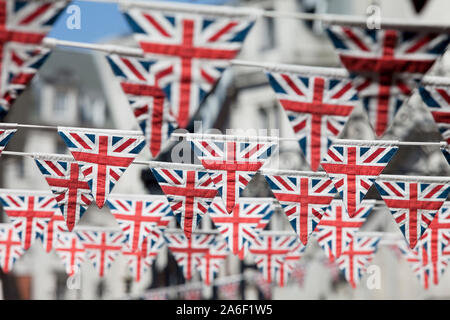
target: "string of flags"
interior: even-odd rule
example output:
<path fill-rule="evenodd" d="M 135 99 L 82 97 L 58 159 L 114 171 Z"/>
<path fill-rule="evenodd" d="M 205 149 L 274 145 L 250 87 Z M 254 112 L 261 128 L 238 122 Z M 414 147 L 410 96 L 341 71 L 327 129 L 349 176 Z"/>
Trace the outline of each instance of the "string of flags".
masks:
<path fill-rule="evenodd" d="M 373 209 L 376 201 L 364 198 L 374 184 L 404 237 L 394 241 L 425 288 L 438 283 L 448 263 L 450 228 L 447 219 L 450 209 L 447 200 L 450 189 L 450 177 L 393 176 L 381 174 L 402 144 L 434 145 L 439 146 L 450 165 L 450 85 L 441 79 L 425 80 L 424 75 L 447 48 L 450 38 L 447 32 L 428 28 L 418 31 L 395 27 L 369 31 L 363 26 L 334 21 L 326 29 L 345 69 L 262 65 L 270 84 L 286 114 L 311 171 L 277 171 L 263 168 L 276 151 L 281 137 L 241 137 L 225 135 L 184 134 L 202 165 L 146 162 L 165 195 L 120 195 L 112 193 L 115 185 L 147 144 L 153 158 L 159 155 L 176 128 L 186 128 L 225 70 L 232 65 L 259 14 L 257 11 L 211 6 L 181 6 L 170 4 L 152 4 L 153 8 L 127 5 L 121 7 L 140 47 L 138 54 L 111 52 L 105 56 L 142 131 L 55 127 L 72 156 L 3 151 L 21 124 L 0 124 L 0 155 L 30 155 L 47 182 L 50 192 L 0 189 L 0 202 L 10 222 L 0 224 L 0 266 L 4 272 L 10 272 L 15 262 L 34 244 L 40 241 L 47 252 L 54 250 L 62 262 L 68 275 L 75 276 L 84 261 L 91 262 L 101 278 L 105 275 L 119 255 L 124 256 L 135 281 L 140 281 L 150 269 L 161 249 L 167 246 L 188 281 L 198 272 L 206 285 L 214 284 L 230 252 L 242 260 L 251 255 L 262 275 L 257 281 L 285 286 L 313 237 L 319 244 L 329 261 L 335 263 L 352 287 L 356 287 L 386 234 L 359 231 Z M 0 24 L 5 35 L 2 47 L 4 59 L 0 88 L 0 116 L 4 117 L 15 99 L 25 88 L 51 51 L 42 45 L 46 34 L 68 1 L 0 1 Z M 389 130 L 396 114 L 416 88 L 424 101 L 445 141 L 422 143 L 381 140 L 340 140 L 339 136 L 356 106 L 360 103 L 364 106 L 376 135 L 380 138 Z M 100 209 L 106 204 L 121 228 L 113 229 L 77 225 L 93 201 Z M 276 198 L 244 198 L 242 194 L 257 172 L 262 173 Z M 293 228 L 290 232 L 265 231 L 277 203 Z M 213 231 L 196 230 L 197 224 L 208 215 L 214 224 Z M 175 231 L 167 228 L 174 217 L 181 228 Z M 188 298 L 201 298 L 198 289 L 186 292 Z"/>

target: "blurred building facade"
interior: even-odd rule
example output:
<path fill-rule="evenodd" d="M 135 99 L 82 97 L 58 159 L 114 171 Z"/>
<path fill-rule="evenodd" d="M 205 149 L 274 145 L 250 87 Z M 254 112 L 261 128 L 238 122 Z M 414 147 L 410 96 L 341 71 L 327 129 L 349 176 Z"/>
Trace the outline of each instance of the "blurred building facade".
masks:
<path fill-rule="evenodd" d="M 102 53 L 68 49 L 56 49 L 33 81 L 33 85 L 18 99 L 6 121 L 19 123 L 133 130 L 138 130 L 137 124 L 119 87 Z M 39 244 L 35 244 L 17 263 L 12 275 L 2 275 L 3 297 L 22 297 L 34 299 L 100 299 L 137 297 L 145 293 L 147 289 L 183 283 L 183 278 L 170 253 L 165 249 L 161 252 L 151 273 L 140 283 L 133 282 L 123 258 L 119 257 L 105 278 L 100 280 L 88 261 L 82 267 L 81 285 L 79 290 L 68 289 L 62 264 L 54 253 L 47 254 Z M 285 288 L 272 287 L 272 299 L 386 299 L 445 298 L 450 296 L 450 272 L 445 273 L 439 286 L 425 292 L 406 263 L 390 248 L 381 246 L 372 264 L 380 267 L 381 285 L 379 289 L 369 289 L 365 284 L 366 276 L 355 291 L 325 263 L 325 256 L 313 239 L 301 261 L 304 266 L 305 278 L 301 286 L 292 280 Z M 255 130 L 268 130 L 266 134 L 278 134 L 283 137 L 293 137 L 293 132 L 262 70 L 235 66 L 225 72 L 214 93 L 209 96 L 196 117 L 204 129 L 240 129 L 239 133 L 255 134 Z M 309 23 L 293 19 L 276 19 L 262 18 L 256 24 L 247 39 L 239 58 L 245 60 L 336 67 L 341 64 L 320 23 Z M 415 14 L 411 0 L 388 1 L 350 0 L 246 0 L 234 4 L 289 12 L 300 11 L 356 15 L 365 15 L 369 5 L 379 5 L 382 17 L 414 18 L 446 23 L 450 3 L 445 0 L 431 0 L 420 15 Z M 386 138 L 416 141 L 439 141 L 441 137 L 429 113 L 416 93 L 399 113 L 392 129 L 387 133 Z M 449 167 L 437 148 L 410 147 L 401 149 L 385 172 L 398 174 L 449 175 Z M 32 160 L 27 158 L 2 157 L 0 168 L 3 188 L 37 189 L 48 190 L 47 185 Z M 31 130 L 19 130 L 8 146 L 9 150 L 29 152 L 69 153 L 55 130 Z M 145 194 L 161 192 L 147 169 L 139 166 L 130 166 L 117 185 L 113 193 Z M 280 146 L 280 152 L 271 165 L 286 169 L 309 170 L 297 143 L 283 141 Z M 365 111 L 360 106 L 354 112 L 343 134 L 342 138 L 374 139 Z M 363 229 L 367 231 L 399 232 L 385 206 L 374 210 Z M 80 223 L 100 226 L 118 226 L 106 208 L 98 210 L 92 205 Z M 253 258 L 249 255 L 243 263 L 230 255 L 220 276 L 232 275 L 255 269 Z M 273 197 L 263 177 L 257 175 L 244 192 L 247 197 Z M 263 293 L 252 283 L 245 283 L 240 288 L 241 299 L 259 299 Z M 292 230 L 283 213 L 277 211 L 268 227 L 273 230 Z M 446 54 L 434 67 L 431 73 L 450 76 L 450 55 Z M 204 299 L 223 297 L 216 288 L 203 288 Z M 111 43 L 135 45 L 131 37 L 107 40 Z M 161 155 L 160 160 L 170 162 L 170 149 Z M 212 228 L 211 220 L 204 219 L 201 228 Z M 150 153 L 145 149 L 139 159 L 150 159 Z M 173 294 L 168 298 L 177 299 L 179 295 Z M 372 190 L 368 197 L 378 196 Z"/>

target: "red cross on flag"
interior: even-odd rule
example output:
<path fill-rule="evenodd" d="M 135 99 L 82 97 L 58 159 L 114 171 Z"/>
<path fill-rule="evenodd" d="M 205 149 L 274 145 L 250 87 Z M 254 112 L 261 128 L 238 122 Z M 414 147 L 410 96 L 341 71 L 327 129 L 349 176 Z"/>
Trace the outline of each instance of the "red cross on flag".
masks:
<path fill-rule="evenodd" d="M 365 22 L 360 26 L 332 25 L 328 27 L 327 32 L 339 55 L 342 63 L 349 71 L 353 79 L 353 85 L 358 92 L 359 97 L 368 113 L 369 119 L 377 136 L 381 137 L 390 126 L 397 112 L 418 86 L 423 76 L 440 56 L 445 52 L 450 39 L 448 34 L 443 32 L 426 30 L 414 31 L 406 30 L 406 26 L 402 29 L 367 29 Z"/>
<path fill-rule="evenodd" d="M 324 215 L 318 225 L 314 234 L 319 244 L 331 262 L 335 261 L 342 253 L 344 249 L 358 230 L 362 227 L 375 204 L 375 200 L 364 200 L 355 215 L 351 218 L 346 209 L 341 199 L 332 200 L 330 207 L 326 210 Z"/>
<path fill-rule="evenodd" d="M 194 166 L 188 165 L 170 163 L 165 163 L 159 168 L 152 168 L 152 172 L 166 196 L 169 202 L 173 212 L 185 234 L 189 238 L 202 218 L 207 212 L 213 200 L 217 193 L 217 189 L 214 185 L 210 172 Z"/>
<path fill-rule="evenodd" d="M 286 255 L 283 261 L 278 261 L 279 265 L 276 271 L 276 281 L 279 286 L 283 287 L 287 284 L 291 274 L 294 275 L 293 273 L 298 267 L 298 262 L 303 255 L 306 248 L 307 247 L 297 240 L 296 244 L 293 247 Z"/>
<path fill-rule="evenodd" d="M 136 131 L 129 131 L 59 127 L 57 131 L 69 149 L 72 155 L 81 167 L 82 174 L 86 178 L 94 198 L 99 208 L 103 207 L 107 197 L 114 187 L 122 175 L 135 159 L 145 145 L 145 140 L 141 133 Z"/>
<path fill-rule="evenodd" d="M 332 143 L 332 139 L 337 138 L 345 127 L 346 123 L 358 101 L 356 92 L 352 86 L 351 81 L 346 71 L 341 69 L 288 66 L 276 65 L 277 72 L 267 71 L 268 80 L 287 116 L 307 162 L 313 171 L 318 171 L 322 159 L 327 153 L 329 147 Z M 336 76 L 321 76 L 325 72 Z"/>
<path fill-rule="evenodd" d="M 107 228 L 95 227 L 83 227 L 76 230 L 75 231 L 84 248 L 86 253 L 86 259 L 91 262 L 98 273 L 100 277 L 104 277 L 107 272 L 111 267 L 113 263 L 122 250 L 124 245 L 124 236 L 121 231 L 113 230 Z"/>
<path fill-rule="evenodd" d="M 51 51 L 41 46 L 43 39 L 49 31 L 61 12 L 65 7 L 69 1 L 63 0 L 50 0 L 34 1 L 12 0 L 0 0 L 0 116 L 0 120 L 5 117 L 13 103 L 31 81 L 37 71 L 45 61 Z"/>
<path fill-rule="evenodd" d="M 173 213 L 165 196 L 153 195 L 127 195 L 113 194 L 108 197 L 107 204 L 110 210 L 123 232 L 126 239 L 125 241 L 129 249 L 133 251 L 140 249 L 142 244 L 147 237 L 156 240 L 160 238 L 161 234 L 167 227 L 173 217 Z"/>
<path fill-rule="evenodd" d="M 50 252 L 54 249 L 58 234 L 61 233 L 69 232 L 66 225 L 66 222 L 60 210 L 55 210 L 54 215 L 51 217 L 44 230 L 42 239 L 46 252 Z"/>
<path fill-rule="evenodd" d="M 12 224 L 8 223 L 0 223 L 0 267 L 4 273 L 9 273 L 12 269 L 15 262 L 23 255 L 24 251 L 22 247 L 22 242 L 18 233 L 18 229 L 17 231 Z"/>
<path fill-rule="evenodd" d="M 221 235 L 215 235 L 213 244 L 210 247 L 207 253 L 203 256 L 198 258 L 198 270 L 200 271 L 200 275 L 205 285 L 209 286 L 218 274 L 228 255 L 229 251 L 227 244 L 227 242 L 223 239 Z"/>
<path fill-rule="evenodd" d="M 75 226 L 81 218 L 93 200 L 87 177 L 83 176 L 81 167 L 72 157 L 68 156 L 44 154 L 35 154 L 33 157 L 37 166 L 47 182 L 56 200 L 65 220 L 68 231 L 72 231 Z"/>
<path fill-rule="evenodd" d="M 248 33 L 254 24 L 256 11 L 240 8 L 234 8 L 218 6 L 184 5 L 179 3 L 175 4 L 146 4 L 146 8 L 129 6 L 123 8 L 125 12 L 125 16 L 134 32 L 136 39 L 148 58 L 156 62 L 162 63 L 167 68 L 171 69 L 170 81 L 164 86 L 164 90 L 170 102 L 171 108 L 179 127 L 185 128 L 188 124 L 206 97 L 214 87 L 226 68 L 230 65 L 230 61 L 237 56 Z"/>
<path fill-rule="evenodd" d="M 406 241 L 411 249 L 415 248 L 419 240 L 430 225 L 446 200 L 450 191 L 450 178 L 446 177 L 429 177 L 405 176 L 381 175 L 375 182 L 377 188 L 380 194 L 390 211 L 397 224 L 405 237 Z"/>
<path fill-rule="evenodd" d="M 322 166 L 332 181 L 344 202 L 349 215 L 353 217 L 360 207 L 363 199 L 375 180 L 385 168 L 398 149 L 395 141 L 381 141 L 345 140 L 339 140 L 334 143 L 328 151 L 327 155 L 322 162 Z"/>
<path fill-rule="evenodd" d="M 277 145 L 277 137 L 245 137 L 229 136 L 225 135 L 221 136 L 204 134 L 189 134 L 186 139 L 191 142 L 195 153 L 201 162 L 204 168 L 215 173 L 214 180 L 215 185 L 218 187 L 219 193 L 226 207 L 227 212 L 231 214 L 241 194 L 258 170 L 263 166 L 265 162 L 275 152 Z"/>
<path fill-rule="evenodd" d="M 47 229 L 48 224 L 52 218 L 59 210 L 51 192 L 19 190 L 0 189 L 0 199 L 4 211 L 7 215 L 15 228 L 18 232 L 21 240 L 23 249 L 28 250 L 35 241 L 42 238 Z"/>
<path fill-rule="evenodd" d="M 54 249 L 57 255 L 65 266 L 66 273 L 70 276 L 73 276 L 79 272 L 81 268 L 81 264 L 86 260 L 85 253 L 85 249 L 81 241 L 77 236 L 75 232 L 58 232 L 56 235 L 56 240 L 54 245 Z"/>

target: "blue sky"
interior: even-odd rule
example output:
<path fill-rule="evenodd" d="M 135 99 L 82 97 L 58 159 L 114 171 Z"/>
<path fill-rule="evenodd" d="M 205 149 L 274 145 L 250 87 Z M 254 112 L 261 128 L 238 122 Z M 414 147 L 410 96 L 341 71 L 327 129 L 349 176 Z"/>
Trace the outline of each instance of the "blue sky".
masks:
<path fill-rule="evenodd" d="M 66 27 L 66 22 L 69 15 L 65 12 L 63 12 L 51 31 L 48 36 L 63 40 L 90 42 L 106 41 L 110 38 L 124 34 L 129 34 L 131 31 L 128 26 L 126 21 L 119 10 L 118 5 L 114 3 L 98 3 L 76 0 L 71 3 L 80 6 L 81 16 L 81 29 L 77 30 L 71 30 Z M 180 2 L 193 2 L 211 4 L 222 4 L 228 2 L 227 0 L 209 0 L 183 1 L 177 0 Z"/>

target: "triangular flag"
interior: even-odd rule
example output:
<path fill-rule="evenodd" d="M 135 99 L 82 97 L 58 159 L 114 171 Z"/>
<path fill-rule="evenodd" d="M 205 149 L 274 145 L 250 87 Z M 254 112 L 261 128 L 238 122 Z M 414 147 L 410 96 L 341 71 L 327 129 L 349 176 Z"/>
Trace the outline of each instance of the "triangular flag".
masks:
<path fill-rule="evenodd" d="M 82 228 L 77 228 L 75 231 L 85 250 L 87 259 L 91 262 L 98 273 L 100 277 L 104 277 L 106 273 L 110 268 L 112 264 L 122 250 L 124 245 L 124 237 L 122 232 L 98 227 Z"/>
<path fill-rule="evenodd" d="M 178 265 L 182 270 L 185 280 L 191 280 L 195 270 L 197 270 L 201 259 L 209 252 L 209 248 L 214 244 L 215 238 L 213 234 L 192 234 L 190 238 L 188 238 L 182 232 L 178 233 L 166 233 L 164 236 L 172 255 L 173 254 Z"/>
<path fill-rule="evenodd" d="M 354 289 L 360 281 L 369 264 L 372 260 L 378 248 L 378 245 L 381 238 L 380 236 L 375 236 L 363 235 L 362 233 L 354 235 L 348 244 L 344 248 L 342 253 L 339 258 L 337 258 L 336 262 L 339 268 L 344 275 L 346 279 Z"/>
<path fill-rule="evenodd" d="M 342 201 L 337 199 L 332 201 L 330 207 L 326 210 L 324 215 L 318 225 L 314 234 L 319 244 L 328 258 L 330 262 L 334 262 L 342 253 L 344 249 L 358 230 L 359 230 L 364 223 L 371 212 L 375 204 L 375 200 L 364 200 L 362 204 L 354 216 L 350 217 Z"/>
<path fill-rule="evenodd" d="M 143 241 L 142 245 L 137 250 L 132 250 L 129 245 L 125 245 L 122 251 L 122 254 L 125 258 L 130 271 L 133 275 L 136 282 L 140 282 L 142 276 L 148 272 L 156 259 L 157 256 L 162 248 L 166 244 L 163 235 L 158 231 L 155 232 L 160 233 L 160 237 L 146 237 Z"/>
<path fill-rule="evenodd" d="M 160 234 L 166 229 L 173 216 L 170 206 L 165 196 L 151 195 L 122 195 L 112 194 L 108 197 L 107 204 L 110 210 L 123 232 L 126 239 L 125 241 L 128 247 L 129 251 L 133 252 L 141 248 L 142 244 L 147 237 L 154 238 L 160 238 Z"/>
<path fill-rule="evenodd" d="M 287 283 L 290 277 L 293 272 L 298 266 L 298 262 L 303 255 L 306 248 L 300 241 L 296 241 L 296 243 L 290 251 L 285 255 L 284 261 L 280 261 L 279 266 L 276 270 L 276 282 L 280 287 L 284 287 Z"/>
<path fill-rule="evenodd" d="M 12 269 L 16 261 L 23 255 L 24 251 L 22 247 L 22 242 L 17 230 L 14 228 L 13 224 L 5 223 L 0 223 L 0 267 L 4 273 L 9 273 Z"/>
<path fill-rule="evenodd" d="M 450 190 L 450 178 L 446 177 L 425 177 L 403 176 L 397 176 L 381 175 L 375 182 L 377 188 L 381 196 L 389 209 L 396 223 L 399 227 L 405 237 L 406 241 L 411 249 L 415 248 L 419 240 L 430 225 L 438 212 L 446 200 Z"/>
<path fill-rule="evenodd" d="M 335 143 L 329 150 L 327 155 L 322 162 L 322 166 L 333 182 L 340 195 L 343 200 L 349 215 L 353 217 L 359 208 L 362 201 L 375 180 L 385 168 L 399 148 L 388 141 L 351 141 Z"/>
<path fill-rule="evenodd" d="M 51 51 L 41 46 L 43 40 L 62 11 L 66 6 L 69 1 L 63 0 L 56 1 L 54 0 L 32 1 L 14 0 L 0 0 L 0 52 L 1 56 L 0 71 L 0 120 L 5 117 L 13 103 L 31 81 L 37 71 L 42 66 Z"/>
<path fill-rule="evenodd" d="M 81 268 L 81 264 L 86 260 L 85 252 L 85 248 L 80 240 L 77 236 L 75 232 L 60 232 L 56 234 L 56 239 L 54 247 L 56 254 L 61 260 L 65 267 L 66 272 L 69 276 L 73 276 L 79 272 Z"/>
<path fill-rule="evenodd" d="M 37 239 L 41 239 L 46 231 L 46 227 L 51 219 L 59 210 L 56 202 L 51 192 L 0 189 L 0 201 L 3 207 L 4 212 L 6 213 L 15 229 L 18 231 L 22 244 L 23 250 L 28 250 Z"/>
<path fill-rule="evenodd" d="M 45 251 L 50 252 L 53 250 L 57 240 L 57 235 L 60 233 L 70 232 L 67 228 L 66 222 L 60 210 L 55 210 L 53 215 L 45 226 L 42 239 Z"/>
<path fill-rule="evenodd" d="M 265 162 L 273 153 L 277 147 L 277 143 L 275 139 L 253 138 L 245 138 L 241 141 L 234 137 L 228 138 L 227 136 L 211 138 L 207 138 L 206 135 L 188 135 L 187 140 L 192 142 L 193 149 L 205 169 L 210 170 L 215 173 L 214 182 L 219 189 L 219 193 L 226 206 L 227 213 L 232 212 L 241 194 L 258 170 L 263 166 Z"/>
<path fill-rule="evenodd" d="M 171 163 L 166 165 L 167 168 L 152 168 L 153 173 L 160 186 L 167 198 L 174 214 L 177 219 L 187 238 L 189 238 L 202 218 L 207 212 L 213 200 L 217 193 L 217 189 L 214 185 L 210 173 L 204 170 L 189 169 L 189 166 L 178 166 Z"/>
<path fill-rule="evenodd" d="M 228 256 L 229 250 L 226 242 L 221 235 L 216 235 L 214 242 L 210 247 L 207 253 L 203 256 L 199 258 L 198 267 L 199 272 L 200 270 L 200 275 L 204 283 L 209 286 L 215 278 L 219 272 L 225 261 Z"/>
<path fill-rule="evenodd" d="M 440 132 L 447 143 L 450 144 L 450 86 L 428 85 L 427 86 L 419 88 L 419 92 L 421 97 L 425 104 L 428 108 L 432 115 L 435 122 L 438 127 Z"/>
<path fill-rule="evenodd" d="M 331 180 L 327 177 L 325 173 L 305 172 L 297 172 L 293 171 L 275 175 L 266 174 L 264 170 L 264 175 L 272 191 L 277 199 L 280 203 L 291 225 L 298 235 L 301 242 L 306 245 L 311 234 L 315 229 L 337 192 Z"/>
<path fill-rule="evenodd" d="M 258 235 L 260 236 L 252 241 L 249 249 L 250 253 L 254 256 L 255 262 L 258 268 L 263 275 L 266 282 L 271 283 L 277 281 L 277 276 L 285 274 L 282 271 L 280 274 L 280 269 L 284 267 L 286 256 L 289 252 L 291 252 L 298 242 L 296 235 Z M 281 276 L 281 285 L 284 281 Z"/>
<path fill-rule="evenodd" d="M 168 101 L 160 85 L 166 76 L 171 74 L 171 67 L 145 59 L 123 56 L 115 54 L 107 57 L 109 63 L 115 75 L 120 80 L 120 85 L 129 102 L 131 109 L 144 135 L 152 156 L 156 158 L 164 147 L 169 138 L 171 133 L 176 129 L 177 124 L 171 112 Z"/>
<path fill-rule="evenodd" d="M 144 138 L 140 132 L 130 131 L 74 128 L 58 127 L 58 132 L 69 149 L 71 153 L 80 166 L 83 174 L 87 179 L 93 196 L 99 208 L 103 207 L 107 197 L 128 167 L 145 146 Z"/>
<path fill-rule="evenodd" d="M 248 33 L 252 27 L 256 18 L 254 10 L 245 10 L 241 8 L 232 8 L 220 6 L 209 6 L 158 4 L 153 4 L 154 8 L 147 8 L 128 6 L 124 6 L 125 16 L 134 32 L 136 38 L 145 54 L 155 62 L 162 62 L 168 69 L 170 80 L 163 88 L 170 102 L 172 111 L 176 118 L 178 126 L 185 129 L 203 101 L 213 88 L 226 68 L 230 65 L 230 61 L 237 56 Z"/>
<path fill-rule="evenodd" d="M 216 198 L 211 206 L 209 210 L 209 214 L 215 226 L 221 233 L 228 245 L 228 247 L 232 254 L 238 255 L 239 259 L 243 260 L 247 252 L 251 240 L 257 238 L 262 230 L 266 227 L 274 211 L 273 198 L 241 198 L 230 216 L 220 198 Z"/>
<path fill-rule="evenodd" d="M 56 200 L 65 220 L 68 231 L 72 231 L 75 226 L 81 218 L 93 200 L 89 184 L 89 179 L 83 175 L 81 166 L 70 156 L 55 155 L 35 154 L 33 157 L 40 171 L 44 177 L 53 193 Z"/>
<path fill-rule="evenodd" d="M 356 92 L 352 86 L 350 78 L 346 77 L 327 77 L 314 74 L 314 68 L 310 68 L 303 73 L 285 72 L 267 72 L 269 81 L 288 117 L 305 158 L 313 171 L 318 171 L 321 159 L 326 155 L 329 147 L 332 143 L 332 139 L 336 138 L 340 135 L 358 100 Z M 328 71 L 333 72 L 335 68 Z"/>
<path fill-rule="evenodd" d="M 386 29 L 368 29 L 364 22 L 363 26 L 332 25 L 328 27 L 328 34 L 340 57 L 341 62 L 348 70 L 353 78 L 353 84 L 358 93 L 359 97 L 368 113 L 369 119 L 377 136 L 381 137 L 390 126 L 397 112 L 418 86 L 423 76 L 440 56 L 444 53 L 450 39 L 447 33 L 440 34 L 425 30 L 417 31 Z"/>
<path fill-rule="evenodd" d="M 13 137 L 17 130 L 15 127 L 15 125 L 10 125 L 0 124 L 0 155 L 5 148 L 8 143 L 12 137 Z"/>

